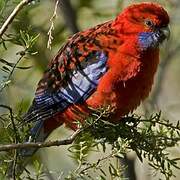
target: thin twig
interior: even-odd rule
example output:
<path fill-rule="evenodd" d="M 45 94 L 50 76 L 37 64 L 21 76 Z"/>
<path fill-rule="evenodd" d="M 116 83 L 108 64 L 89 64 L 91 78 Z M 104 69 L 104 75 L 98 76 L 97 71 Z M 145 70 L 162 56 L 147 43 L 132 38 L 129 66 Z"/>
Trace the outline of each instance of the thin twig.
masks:
<path fill-rule="evenodd" d="M 46 142 L 36 142 L 32 143 L 34 142 L 22 143 L 14 144 L 0 145 L 0 151 L 6 151 L 14 149 L 18 149 L 31 148 L 41 148 L 45 147 L 60 146 L 65 145 L 72 144 L 73 140 L 74 141 L 81 131 L 79 128 L 77 131 L 75 131 L 71 137 L 63 140 L 50 141 Z"/>
<path fill-rule="evenodd" d="M 14 119 L 12 108 L 11 108 L 8 106 L 4 105 L 0 105 L 0 107 L 4 108 L 9 110 L 10 114 L 10 117 L 13 128 L 14 131 L 13 131 L 15 135 L 15 139 L 14 143 L 18 143 L 19 138 L 17 129 L 15 124 Z M 14 160 L 12 166 L 12 178 L 15 180 L 16 180 L 16 171 L 17 157 L 17 152 L 15 148 L 14 150 Z"/>
<path fill-rule="evenodd" d="M 53 14 L 51 18 L 50 19 L 51 24 L 49 30 L 47 34 L 48 34 L 48 37 L 47 48 L 51 49 L 52 40 L 53 40 L 52 32 L 54 29 L 54 20 L 56 19 L 57 15 L 57 9 L 59 2 L 59 0 L 57 0 L 55 6 Z"/>
<path fill-rule="evenodd" d="M 15 124 L 14 119 L 12 108 L 8 107 L 10 106 L 0 104 L 0 107 L 3 108 L 8 109 L 10 114 L 10 118 L 13 128 L 15 135 L 15 139 L 18 140 L 19 138 L 18 133 L 16 132 L 18 132 Z"/>
<path fill-rule="evenodd" d="M 72 143 L 80 133 L 81 132 L 90 127 L 91 127 L 91 125 L 87 125 L 87 126 L 81 128 L 76 131 L 75 132 L 71 137 L 64 140 L 60 140 L 44 142 L 30 142 L 14 144 L 10 144 L 0 145 L 0 151 L 6 151 L 16 149 L 33 148 L 39 148 L 37 149 L 47 147 L 58 146 L 72 144 Z M 102 117 L 107 114 L 107 110 L 103 111 L 99 116 L 98 114 L 97 118 L 93 121 L 96 122 Z M 2 107 L 4 106 L 3 104 Z"/>
<path fill-rule="evenodd" d="M 2 92 L 5 87 L 11 82 L 11 78 L 14 72 L 17 67 L 17 66 L 23 58 L 25 55 L 25 53 L 21 53 L 23 54 L 20 54 L 20 56 L 16 63 L 13 65 L 12 69 L 9 74 L 6 81 L 4 83 L 0 84 L 2 87 L 0 88 L 0 92 Z"/>
<path fill-rule="evenodd" d="M 4 105 L 0 105 L 0 107 L 4 108 L 9 110 L 10 114 L 10 118 L 13 129 L 13 131 L 15 135 L 15 139 L 14 143 L 17 144 L 19 140 L 18 130 L 17 129 L 15 124 L 14 119 L 12 108 L 11 108 L 8 106 Z M 18 156 L 17 151 L 18 150 L 14 149 L 14 158 L 12 166 L 12 178 L 15 180 L 16 180 L 16 172 L 17 158 Z"/>
<path fill-rule="evenodd" d="M 15 8 L 6 20 L 0 29 L 0 36 L 1 38 L 3 34 L 4 34 L 8 27 L 12 22 L 16 16 L 23 8 L 25 6 L 34 0 L 22 0 Z"/>
<path fill-rule="evenodd" d="M 140 119 L 139 122 L 145 122 L 143 123 L 147 122 L 148 123 L 149 122 L 158 124 L 166 127 L 173 128 L 175 130 L 180 130 L 179 127 L 173 126 L 173 124 L 168 124 L 161 122 L 151 119 L 151 121 L 149 120 L 144 119 Z"/>
<path fill-rule="evenodd" d="M 112 158 L 116 156 L 116 152 L 115 154 L 114 152 L 110 154 L 97 160 L 98 161 L 92 164 L 89 164 L 88 166 L 81 170 L 79 174 L 83 174 L 84 173 L 90 169 L 98 165 L 102 162 L 108 159 Z"/>

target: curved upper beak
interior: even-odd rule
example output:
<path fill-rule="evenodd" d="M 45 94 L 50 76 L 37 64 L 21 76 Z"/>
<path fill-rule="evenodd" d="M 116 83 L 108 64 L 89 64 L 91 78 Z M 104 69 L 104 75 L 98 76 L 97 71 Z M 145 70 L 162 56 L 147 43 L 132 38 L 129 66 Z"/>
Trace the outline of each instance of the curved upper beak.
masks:
<path fill-rule="evenodd" d="M 164 35 L 167 40 L 170 38 L 170 30 L 169 26 L 164 27 L 160 28 L 161 33 Z"/>

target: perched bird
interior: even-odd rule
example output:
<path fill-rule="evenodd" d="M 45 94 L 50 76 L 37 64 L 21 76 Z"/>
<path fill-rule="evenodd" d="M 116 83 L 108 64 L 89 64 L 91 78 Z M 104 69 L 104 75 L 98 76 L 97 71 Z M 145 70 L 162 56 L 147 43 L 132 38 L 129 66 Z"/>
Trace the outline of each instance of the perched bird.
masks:
<path fill-rule="evenodd" d="M 140 3 L 129 6 L 118 15 L 115 19 L 96 26 L 92 28 L 78 33 L 69 38 L 67 42 L 59 51 L 57 55 L 53 58 L 38 85 L 33 102 L 30 108 L 24 118 L 25 122 L 34 122 L 34 126 L 31 130 L 29 138 L 34 141 L 44 141 L 53 130 L 65 123 L 67 127 L 77 130 L 76 121 L 79 120 L 83 122 L 90 112 L 89 107 L 93 108 L 98 108 L 110 105 L 114 111 L 109 121 L 116 123 L 125 115 L 132 111 L 148 96 L 152 86 L 154 77 L 159 61 L 159 46 L 165 39 L 169 37 L 170 32 L 168 28 L 169 21 L 169 17 L 166 11 L 159 4 L 153 3 Z"/>

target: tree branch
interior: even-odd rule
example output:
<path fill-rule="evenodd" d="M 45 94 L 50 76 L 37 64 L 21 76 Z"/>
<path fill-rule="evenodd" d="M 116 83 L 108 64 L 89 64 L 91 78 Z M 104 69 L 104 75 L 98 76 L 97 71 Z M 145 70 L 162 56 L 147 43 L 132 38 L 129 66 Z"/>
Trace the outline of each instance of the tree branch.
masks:
<path fill-rule="evenodd" d="M 78 32 L 79 30 L 77 23 L 77 16 L 75 11 L 72 6 L 70 1 L 68 0 L 62 0 L 64 1 L 60 1 L 59 6 L 59 7 L 61 10 L 63 14 L 64 18 L 64 20 L 66 24 L 69 29 L 73 34 Z"/>
<path fill-rule="evenodd" d="M 22 54 L 21 53 L 19 58 L 16 63 L 13 65 L 12 70 L 10 72 L 8 76 L 4 83 L 0 84 L 0 92 L 2 92 L 5 89 L 6 86 L 8 86 L 11 81 L 11 78 L 15 70 L 22 59 L 24 58 L 25 55 L 25 53 L 22 53 Z M 6 108 L 9 109 L 10 113 L 12 112 L 12 109 L 10 108 L 10 109 L 9 108 L 7 108 L 8 106 Z M 25 52 L 24 50 L 23 52 Z M 11 111 L 10 110 L 11 109 Z"/>
<path fill-rule="evenodd" d="M 11 107 L 4 105 L 0 105 L 1 108 L 4 108 L 9 110 L 10 114 L 10 118 L 13 128 L 15 136 L 15 143 L 17 143 L 19 139 L 19 135 L 18 135 L 16 126 L 14 120 L 13 112 Z M 12 175 L 13 179 L 16 179 L 16 175 L 15 170 L 16 172 L 17 157 L 17 152 L 15 148 L 14 150 L 14 160 L 12 164 Z"/>
<path fill-rule="evenodd" d="M 3 34 L 4 34 L 8 27 L 12 22 L 16 16 L 23 8 L 25 6 L 29 3 L 33 1 L 34 0 L 22 0 L 15 8 L 6 20 L 0 29 L 0 36 L 1 38 Z"/>
<path fill-rule="evenodd" d="M 74 141 L 81 131 L 79 128 L 78 130 L 74 132 L 76 133 L 73 133 L 71 137 L 63 140 L 50 141 L 46 142 L 31 142 L 14 144 L 0 145 L 0 151 L 6 151 L 16 149 L 33 148 L 41 148 L 45 147 L 60 146 L 65 145 L 72 144 L 73 140 Z"/>

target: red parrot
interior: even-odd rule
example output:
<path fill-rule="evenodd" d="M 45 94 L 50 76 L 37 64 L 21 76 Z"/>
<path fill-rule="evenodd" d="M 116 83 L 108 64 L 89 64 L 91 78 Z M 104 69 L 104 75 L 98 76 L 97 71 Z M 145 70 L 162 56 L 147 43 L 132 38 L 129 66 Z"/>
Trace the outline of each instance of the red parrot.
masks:
<path fill-rule="evenodd" d="M 24 118 L 25 122 L 34 122 L 34 126 L 31 130 L 29 139 L 36 141 L 44 141 L 53 130 L 65 123 L 67 127 L 77 130 L 76 121 L 79 120 L 83 121 L 90 112 L 89 107 L 94 109 L 103 107 L 110 105 L 114 111 L 110 120 L 111 122 L 116 123 L 125 115 L 132 111 L 148 96 L 152 86 L 154 77 L 159 61 L 159 46 L 165 39 L 169 37 L 170 32 L 168 28 L 169 21 L 169 17 L 166 11 L 159 4 L 153 3 L 140 3 L 129 6 L 118 15 L 115 19 L 96 26 L 95 27 L 78 33 L 69 38 L 67 42 L 59 51 L 57 55 L 53 58 L 38 85 L 33 102 Z"/>

